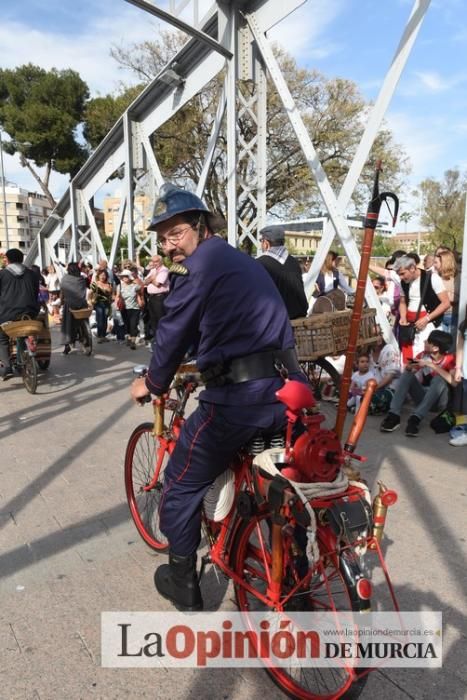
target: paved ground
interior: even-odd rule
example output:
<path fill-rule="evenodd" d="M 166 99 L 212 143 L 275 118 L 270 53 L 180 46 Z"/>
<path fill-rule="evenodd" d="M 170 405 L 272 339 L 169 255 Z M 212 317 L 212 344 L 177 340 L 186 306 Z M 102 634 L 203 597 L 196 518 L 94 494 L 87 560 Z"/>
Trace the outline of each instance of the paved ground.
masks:
<path fill-rule="evenodd" d="M 97 354 L 89 359 L 76 352 L 64 358 L 56 346 L 49 372 L 42 374 L 37 396 L 28 395 L 17 378 L 0 385 L 0 700 L 70 700 L 144 698 L 235 700 L 241 698 L 278 700 L 283 697 L 263 671 L 117 670 L 100 668 L 100 612 L 106 610 L 163 610 L 171 607 L 157 597 L 152 584 L 153 570 L 163 557 L 152 554 L 140 540 L 128 515 L 123 486 L 123 453 L 128 436 L 137 423 L 150 418 L 150 408 L 134 408 L 127 398 L 132 364 L 146 361 L 150 354 L 142 347 L 135 351 L 110 343 L 97 346 Z M 396 669 L 373 673 L 361 697 L 365 700 L 420 698 L 458 700 L 467 697 L 465 576 L 466 568 L 465 519 L 467 496 L 467 448 L 451 448 L 444 436 L 436 436 L 425 426 L 419 439 L 407 439 L 402 433 L 380 434 L 378 418 L 370 418 L 359 448 L 370 457 L 362 472 L 372 485 L 381 478 L 400 493 L 399 504 L 390 512 L 386 543 L 387 560 L 402 609 L 442 610 L 444 615 L 444 668 L 433 672 Z M 215 586 L 211 575 L 203 585 L 214 605 L 232 606 L 231 591 Z"/>

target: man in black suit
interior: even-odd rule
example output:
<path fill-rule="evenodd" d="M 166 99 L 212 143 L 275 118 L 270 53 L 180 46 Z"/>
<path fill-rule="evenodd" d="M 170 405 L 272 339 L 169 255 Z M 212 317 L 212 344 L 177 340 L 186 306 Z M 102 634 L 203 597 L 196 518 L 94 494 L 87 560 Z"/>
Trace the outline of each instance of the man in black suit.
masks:
<path fill-rule="evenodd" d="M 285 304 L 290 320 L 307 316 L 308 302 L 305 294 L 301 268 L 299 263 L 293 256 L 289 254 L 285 246 L 285 230 L 283 226 L 275 225 L 263 228 L 260 232 L 262 255 L 256 259 L 267 271 L 273 280 Z"/>

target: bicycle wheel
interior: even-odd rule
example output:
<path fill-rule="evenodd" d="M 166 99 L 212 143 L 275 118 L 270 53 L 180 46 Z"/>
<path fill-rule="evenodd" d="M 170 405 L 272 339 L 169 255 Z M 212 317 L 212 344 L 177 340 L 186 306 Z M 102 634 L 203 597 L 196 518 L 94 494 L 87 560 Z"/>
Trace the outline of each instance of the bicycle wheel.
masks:
<path fill-rule="evenodd" d="M 338 393 L 340 388 L 341 376 L 334 366 L 329 361 L 324 358 L 317 358 L 316 360 L 307 362 L 302 362 L 302 367 L 310 382 L 316 399 L 322 399 L 322 394 L 321 387 L 326 374 L 328 376 L 332 385 L 334 385 L 335 392 Z"/>
<path fill-rule="evenodd" d="M 81 325 L 82 349 L 86 356 L 90 356 L 92 354 L 93 346 L 93 338 L 88 318 L 81 321 Z"/>
<path fill-rule="evenodd" d="M 127 445 L 125 457 L 125 485 L 128 504 L 133 520 L 140 535 L 150 547 L 160 552 L 165 551 L 168 547 L 167 539 L 160 530 L 159 523 L 159 508 L 163 485 L 164 472 L 168 459 L 168 453 L 160 447 L 158 440 L 153 436 L 153 423 L 143 423 L 134 430 Z M 147 491 L 143 489 L 152 482 L 158 460 L 160 460 L 158 476 L 154 487 Z"/>
<path fill-rule="evenodd" d="M 22 338 L 18 347 L 18 363 L 21 369 L 21 371 L 23 382 L 27 391 L 32 394 L 36 393 L 37 387 L 37 376 L 38 370 L 36 358 L 27 351 L 25 346 L 25 342 Z"/>
<path fill-rule="evenodd" d="M 301 667 L 296 665 L 273 667 L 266 663 L 265 667 L 274 682 L 290 697 L 300 700 L 335 700 L 342 697 L 349 698 L 358 698 L 367 680 L 367 674 L 353 681 L 350 670 L 344 667 Z M 268 513 L 264 513 L 243 524 L 236 535 L 232 550 L 231 564 L 237 575 L 244 580 L 260 595 L 266 595 L 272 568 L 272 555 L 270 545 L 270 519 Z M 317 572 L 306 585 L 306 589 L 298 589 L 295 595 L 288 600 L 283 609 L 290 612 L 310 611 L 352 610 L 351 596 L 344 579 L 327 557 L 325 576 Z M 303 555 L 297 556 L 284 539 L 284 569 L 281 587 L 282 600 L 289 593 L 305 575 Z M 248 613 L 253 612 L 266 612 L 271 609 L 265 602 L 242 586 L 236 583 L 235 591 L 238 608 L 244 613 L 248 627 Z M 328 583 L 330 592 L 326 586 L 325 577 Z"/>

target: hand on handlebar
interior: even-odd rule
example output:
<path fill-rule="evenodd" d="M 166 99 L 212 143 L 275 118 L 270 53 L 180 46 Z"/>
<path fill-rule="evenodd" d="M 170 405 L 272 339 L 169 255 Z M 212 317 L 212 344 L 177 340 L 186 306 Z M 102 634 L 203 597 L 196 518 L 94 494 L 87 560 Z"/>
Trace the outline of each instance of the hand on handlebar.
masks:
<path fill-rule="evenodd" d="M 151 401 L 151 395 L 146 385 L 144 377 L 139 377 L 134 379 L 131 386 L 130 394 L 132 399 L 139 405 L 143 405 L 143 404 Z"/>

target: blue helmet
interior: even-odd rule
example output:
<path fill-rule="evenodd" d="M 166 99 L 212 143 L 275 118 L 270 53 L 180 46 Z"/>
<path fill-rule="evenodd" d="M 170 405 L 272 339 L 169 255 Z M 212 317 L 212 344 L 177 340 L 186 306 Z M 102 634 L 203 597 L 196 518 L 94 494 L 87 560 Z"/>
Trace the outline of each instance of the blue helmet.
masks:
<path fill-rule="evenodd" d="M 161 186 L 159 193 L 159 197 L 155 205 L 153 217 L 149 226 L 148 230 L 152 231 L 157 229 L 158 225 L 177 215 L 189 212 L 204 212 L 211 216 L 211 212 L 198 196 L 186 190 L 177 187 L 172 183 L 168 182 Z"/>

